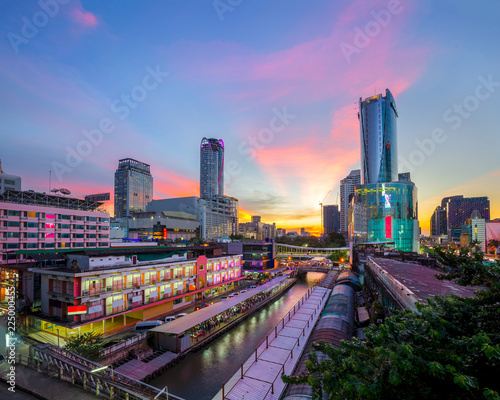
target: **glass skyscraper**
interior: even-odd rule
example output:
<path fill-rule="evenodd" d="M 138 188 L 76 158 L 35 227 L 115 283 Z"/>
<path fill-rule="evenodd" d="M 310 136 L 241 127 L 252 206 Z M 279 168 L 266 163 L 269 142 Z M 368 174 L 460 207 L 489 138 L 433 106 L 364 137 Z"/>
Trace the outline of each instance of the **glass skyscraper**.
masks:
<path fill-rule="evenodd" d="M 397 130 L 396 119 L 398 116 L 395 101 L 389 89 L 386 89 L 386 96 L 384 97 L 380 94 L 359 101 L 359 114 L 361 137 L 361 184 L 369 184 L 398 181 L 397 150 Z"/>
<path fill-rule="evenodd" d="M 208 139 L 204 137 L 201 142 L 200 155 L 200 198 L 211 200 L 219 198 L 224 195 L 224 178 L 223 174 L 224 162 L 224 144 L 222 139 Z"/>
<path fill-rule="evenodd" d="M 148 203 L 153 200 L 153 178 L 150 172 L 150 165 L 130 158 L 119 160 L 119 164 L 115 174 L 114 201 L 114 212 L 116 218 L 122 218 L 127 217 L 132 213 L 145 211 Z"/>

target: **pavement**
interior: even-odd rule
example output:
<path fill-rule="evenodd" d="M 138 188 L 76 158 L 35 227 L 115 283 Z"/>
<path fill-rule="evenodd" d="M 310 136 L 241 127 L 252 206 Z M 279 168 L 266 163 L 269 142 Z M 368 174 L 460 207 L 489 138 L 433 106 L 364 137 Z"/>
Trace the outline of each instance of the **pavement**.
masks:
<path fill-rule="evenodd" d="M 8 386 L 6 383 L 5 376 L 10 365 L 6 363 L 0 365 L 0 398 L 5 399 L 34 399 L 32 398 L 51 400 L 59 400 L 65 398 L 71 398 L 71 400 L 94 400 L 99 397 L 90 392 L 68 382 L 62 381 L 54 377 L 50 377 L 43 373 L 40 373 L 35 370 L 19 364 L 15 365 L 15 391 L 16 397 L 14 397 L 12 392 L 7 390 Z M 30 397 L 22 396 L 23 394 L 32 396 Z"/>

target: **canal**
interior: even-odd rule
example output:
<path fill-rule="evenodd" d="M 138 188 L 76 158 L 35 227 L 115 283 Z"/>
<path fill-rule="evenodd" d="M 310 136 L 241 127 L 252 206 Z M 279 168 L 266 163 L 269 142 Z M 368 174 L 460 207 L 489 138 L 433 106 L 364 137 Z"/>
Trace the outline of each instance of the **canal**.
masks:
<path fill-rule="evenodd" d="M 305 294 L 312 285 L 325 275 L 321 273 L 308 272 L 305 280 L 299 281 L 289 290 L 274 302 L 268 305 L 196 353 L 190 353 L 177 365 L 149 383 L 154 386 L 160 388 L 167 386 L 169 392 L 186 400 L 211 400 L 221 389 L 222 385 L 249 356 L 289 311 Z"/>

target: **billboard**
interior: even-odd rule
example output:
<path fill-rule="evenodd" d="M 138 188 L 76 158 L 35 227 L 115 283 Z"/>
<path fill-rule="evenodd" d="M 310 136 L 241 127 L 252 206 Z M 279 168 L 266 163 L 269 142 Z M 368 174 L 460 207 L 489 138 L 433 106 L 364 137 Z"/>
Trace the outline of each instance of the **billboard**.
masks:
<path fill-rule="evenodd" d="M 107 193 L 93 194 L 85 196 L 85 200 L 88 201 L 93 201 L 97 202 L 102 201 L 106 201 L 110 200 L 110 194 L 109 192 Z"/>
<path fill-rule="evenodd" d="M 73 315 L 86 314 L 87 312 L 87 306 L 83 305 L 84 306 L 68 306 L 67 309 L 67 314 L 69 315 Z"/>

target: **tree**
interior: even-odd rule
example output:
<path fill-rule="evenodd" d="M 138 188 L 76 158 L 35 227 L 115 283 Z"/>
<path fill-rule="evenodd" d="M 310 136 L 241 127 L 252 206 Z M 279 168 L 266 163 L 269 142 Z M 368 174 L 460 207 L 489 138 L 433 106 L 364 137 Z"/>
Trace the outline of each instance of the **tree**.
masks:
<path fill-rule="evenodd" d="M 70 351 L 90 360 L 98 360 L 100 356 L 100 352 L 103 348 L 103 339 L 102 334 L 94 331 L 83 333 L 84 334 L 77 335 L 67 340 L 67 342 L 64 347 L 64 349 Z"/>
<path fill-rule="evenodd" d="M 327 358 L 320 361 L 313 352 L 306 364 L 307 373 L 292 377 L 282 376 L 286 383 L 307 383 L 312 386 L 315 399 L 321 399 L 324 393 L 330 399 L 474 399 L 479 398 L 500 399 L 500 329 L 500 262 L 488 267 L 484 265 L 482 253 L 476 252 L 468 257 L 466 248 L 457 255 L 450 251 L 436 249 L 436 254 L 440 261 L 451 269 L 448 273 L 438 275 L 439 279 L 451 280 L 460 285 L 480 285 L 486 288 L 475 292 L 477 297 L 463 298 L 454 295 L 450 296 L 429 298 L 427 304 L 417 304 L 418 312 L 402 310 L 385 319 L 384 324 L 377 326 L 373 325 L 365 329 L 366 341 L 355 339 L 349 342 L 343 340 L 339 349 L 323 342 L 312 345 L 314 349 L 325 354 Z"/>
<path fill-rule="evenodd" d="M 331 255 L 327 257 L 329 260 L 337 262 L 335 261 L 347 262 L 349 258 L 349 254 L 347 251 L 341 250 L 335 250 Z"/>
<path fill-rule="evenodd" d="M 346 242 L 344 237 L 341 233 L 335 232 L 330 232 L 325 239 L 324 246 L 325 247 L 344 247 L 346 246 Z"/>

